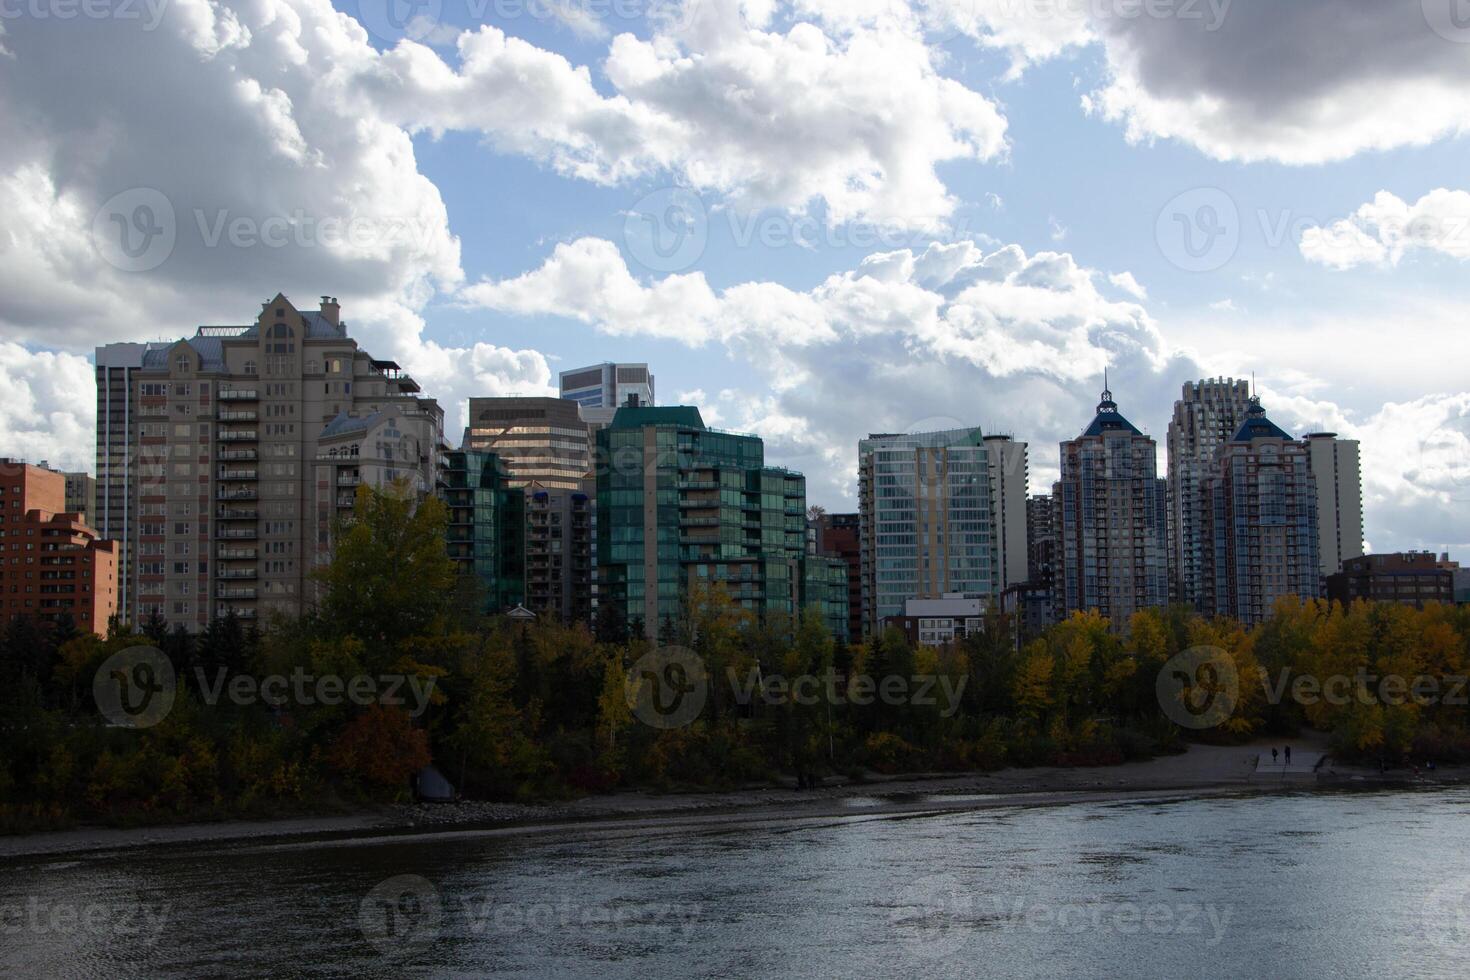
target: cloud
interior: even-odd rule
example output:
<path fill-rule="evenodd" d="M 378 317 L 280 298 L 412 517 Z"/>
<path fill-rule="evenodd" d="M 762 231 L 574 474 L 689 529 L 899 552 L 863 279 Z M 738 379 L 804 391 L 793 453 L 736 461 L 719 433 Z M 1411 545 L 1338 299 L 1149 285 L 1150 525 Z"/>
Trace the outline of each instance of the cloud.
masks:
<path fill-rule="evenodd" d="M 1423 145 L 1470 129 L 1470 60 L 1466 54 L 1470 32 L 1456 31 L 1448 15 L 1454 0 L 1387 2 L 1380 0 L 1293 0 L 1289 3 L 1225 2 L 1217 6 L 1182 1 L 1161 4 L 1162 15 L 1152 15 L 1135 4 L 1095 5 L 1090 29 L 1104 44 L 1108 80 L 1084 100 L 1085 108 L 1125 126 L 1129 140 L 1180 139 L 1216 159 L 1311 164 L 1346 159 L 1364 151 Z"/>
<path fill-rule="evenodd" d="M 1324 227 L 1311 227 L 1304 230 L 1300 239 L 1300 249 L 1305 259 L 1339 270 L 1364 265 L 1397 265 L 1409 252 L 1419 250 L 1436 252 L 1462 260 L 1470 258 L 1470 192 L 1440 188 L 1430 192 L 1411 204 L 1386 191 L 1381 191 L 1350 216 Z"/>
<path fill-rule="evenodd" d="M 0 402 L 0 454 L 30 462 L 48 461 L 53 467 L 70 470 L 93 470 L 95 459 L 95 374 L 88 359 L 75 355 L 42 351 L 34 352 L 14 343 L 0 341 L 0 388 L 7 394 Z"/>
<path fill-rule="evenodd" d="M 1141 285 L 1131 273 L 1127 271 L 1109 276 L 1108 281 L 1114 286 L 1140 301 L 1146 301 L 1148 297 L 1146 289 Z"/>

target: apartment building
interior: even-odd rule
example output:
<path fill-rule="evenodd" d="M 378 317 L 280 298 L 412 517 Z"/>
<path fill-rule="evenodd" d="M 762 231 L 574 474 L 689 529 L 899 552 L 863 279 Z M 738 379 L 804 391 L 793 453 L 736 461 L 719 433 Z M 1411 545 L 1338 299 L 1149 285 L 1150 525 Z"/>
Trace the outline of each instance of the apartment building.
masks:
<path fill-rule="evenodd" d="M 254 323 L 238 326 L 203 326 L 191 337 L 169 344 L 147 344 L 139 366 L 124 369 L 134 389 L 123 403 L 127 444 L 99 452 L 99 487 L 126 488 L 122 506 L 133 564 L 128 615 L 139 623 L 154 615 L 194 631 L 226 613 L 253 620 L 273 612 L 296 615 L 316 599 L 312 568 L 329 557 L 334 529 L 350 513 L 357 485 L 401 485 L 422 496 L 434 492 L 446 462 L 442 411 L 396 363 L 373 358 L 350 337 L 335 298 L 323 296 L 319 310 L 300 310 L 281 294 L 264 304 Z M 99 368 L 99 398 L 114 406 L 115 367 Z M 99 365 L 129 360 L 137 351 L 100 349 Z M 101 509 L 111 513 L 118 502 L 109 500 Z"/>
<path fill-rule="evenodd" d="M 458 451 L 448 453 L 448 467 L 440 490 L 448 511 L 447 550 L 463 574 L 474 577 L 482 602 L 482 611 L 493 615 L 525 603 L 525 491 L 507 486 L 499 460 L 493 454 Z"/>
<path fill-rule="evenodd" d="M 855 642 L 863 636 L 862 618 L 861 515 L 857 513 L 823 513 L 816 519 L 814 528 L 815 534 L 814 547 L 816 555 L 837 557 L 845 564 L 847 622 L 842 632 L 850 642 Z"/>
<path fill-rule="evenodd" d="M 1060 444 L 1060 480 L 1053 486 L 1052 499 L 1056 552 L 1054 604 L 1058 620 L 1076 611 L 1095 610 L 1109 619 L 1114 630 L 1123 631 L 1134 611 L 1166 605 L 1169 598 L 1166 482 L 1158 478 L 1156 442 L 1122 416 L 1110 390 L 1104 390 L 1094 419 L 1077 438 Z"/>
<path fill-rule="evenodd" d="M 1318 493 L 1319 549 L 1322 576 L 1326 577 L 1343 570 L 1348 560 L 1364 556 L 1364 537 L 1360 453 L 1358 441 L 1340 439 L 1335 432 L 1317 432 L 1304 437 L 1309 467 L 1315 479 Z"/>
<path fill-rule="evenodd" d="M 683 602 L 694 583 L 723 583 L 738 605 L 761 617 L 777 614 L 794 615 L 801 600 L 802 564 L 805 553 L 805 478 L 800 474 L 765 465 L 763 441 L 758 437 L 708 429 L 694 407 L 619 408 L 611 426 L 597 433 L 599 458 L 609 461 L 597 471 L 597 549 L 602 601 L 617 605 L 631 624 L 641 623 L 647 636 L 656 639 L 663 624 L 677 621 L 683 615 Z"/>
<path fill-rule="evenodd" d="M 1431 552 L 1401 552 L 1351 557 L 1344 562 L 1342 571 L 1327 577 L 1326 592 L 1328 599 L 1346 606 L 1358 600 L 1403 604 L 1421 608 L 1431 602 L 1452 605 L 1456 603 L 1456 581 L 1462 570 L 1458 562 L 1450 560 L 1448 554 L 1437 556 Z"/>
<path fill-rule="evenodd" d="M 1231 439 L 1247 416 L 1251 392 L 1249 381 L 1217 378 L 1184 383 L 1180 399 L 1176 400 L 1167 432 L 1168 464 L 1168 513 L 1170 544 L 1170 575 L 1172 598 L 1203 612 L 1209 605 L 1204 588 L 1204 530 L 1208 518 L 1203 512 L 1201 487 L 1221 447 Z"/>
<path fill-rule="evenodd" d="M 118 550 L 116 541 L 104 540 L 74 512 L 66 510 L 66 477 L 62 474 L 9 459 L 0 459 L 0 606 L 6 622 L 20 617 L 47 624 L 69 621 L 79 630 L 105 636 L 118 603 Z"/>
<path fill-rule="evenodd" d="M 1209 613 L 1233 617 L 1251 626 L 1267 619 L 1275 602 L 1282 597 L 1312 598 L 1322 595 L 1321 561 L 1319 551 L 1319 497 L 1306 443 L 1296 440 L 1269 419 L 1258 398 L 1252 398 L 1247 417 L 1229 442 L 1220 447 L 1211 470 L 1202 483 L 1203 505 L 1209 520 L 1204 539 L 1204 581 Z"/>

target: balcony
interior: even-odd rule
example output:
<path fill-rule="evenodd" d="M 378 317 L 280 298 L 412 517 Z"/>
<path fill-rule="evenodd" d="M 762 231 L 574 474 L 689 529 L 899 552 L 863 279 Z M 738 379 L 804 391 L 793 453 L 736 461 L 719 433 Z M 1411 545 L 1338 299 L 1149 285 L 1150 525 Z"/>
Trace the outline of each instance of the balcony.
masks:
<path fill-rule="evenodd" d="M 246 449 L 244 450 L 222 450 L 217 454 L 217 458 L 222 461 L 255 461 L 257 458 L 257 451 L 252 449 Z"/>
<path fill-rule="evenodd" d="M 258 441 L 258 431 L 254 429 L 246 430 L 220 430 L 217 435 L 217 439 L 222 442 Z"/>
<path fill-rule="evenodd" d="M 340 487 L 356 487 L 362 484 L 361 477 L 355 474 L 344 474 L 338 474 L 336 483 Z"/>
<path fill-rule="evenodd" d="M 254 528 L 222 528 L 217 530 L 216 535 L 216 539 L 237 540 L 252 540 L 258 538 L 258 531 Z"/>
<path fill-rule="evenodd" d="M 258 499 L 258 492 L 253 488 L 228 490 L 220 490 L 217 495 L 217 499 L 221 501 L 252 501 Z"/>
<path fill-rule="evenodd" d="M 217 552 L 217 558 L 224 561 L 241 560 L 255 560 L 257 557 L 257 549 L 253 548 L 239 548 L 235 549 L 225 548 L 220 548 Z"/>
<path fill-rule="evenodd" d="M 225 481 L 254 481 L 258 479 L 258 471 L 255 469 L 240 469 L 232 470 L 220 469 L 217 474 L 217 479 Z"/>
<path fill-rule="evenodd" d="M 221 401 L 253 401 L 258 400 L 258 389 L 222 389 L 217 392 L 217 398 Z"/>
<path fill-rule="evenodd" d="M 343 509 L 352 509 L 355 505 L 356 500 L 355 495 L 339 495 L 337 499 L 337 507 Z"/>
<path fill-rule="evenodd" d="M 246 599 L 255 600 L 257 593 L 257 589 L 253 587 L 239 588 L 219 589 L 216 596 L 221 599 Z"/>
<path fill-rule="evenodd" d="M 258 520 L 259 512 L 257 509 L 224 508 L 219 508 L 216 513 L 217 519 L 224 520 L 246 520 L 253 521 Z"/>
<path fill-rule="evenodd" d="M 222 422 L 254 422 L 258 420 L 257 412 L 253 410 L 247 411 L 220 411 L 217 416 L 218 420 Z"/>
<path fill-rule="evenodd" d="M 233 609 L 227 606 L 218 606 L 216 615 L 220 618 L 226 617 L 232 613 L 236 618 L 244 620 L 253 620 L 257 618 L 257 613 L 255 609 L 250 607 L 234 607 Z"/>
<path fill-rule="evenodd" d="M 245 580 L 254 579 L 258 576 L 256 567 L 242 568 L 231 567 L 220 569 L 216 577 L 221 580 Z"/>

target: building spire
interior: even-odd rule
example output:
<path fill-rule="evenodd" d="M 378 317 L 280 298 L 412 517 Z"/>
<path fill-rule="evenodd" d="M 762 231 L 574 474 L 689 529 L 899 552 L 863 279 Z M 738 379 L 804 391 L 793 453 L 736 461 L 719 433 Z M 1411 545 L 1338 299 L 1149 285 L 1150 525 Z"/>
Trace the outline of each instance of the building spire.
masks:
<path fill-rule="evenodd" d="M 1117 406 L 1110 388 L 1108 377 L 1108 369 L 1105 367 L 1104 389 L 1101 394 L 1101 400 L 1098 407 L 1098 413 L 1108 412 L 1117 413 Z"/>

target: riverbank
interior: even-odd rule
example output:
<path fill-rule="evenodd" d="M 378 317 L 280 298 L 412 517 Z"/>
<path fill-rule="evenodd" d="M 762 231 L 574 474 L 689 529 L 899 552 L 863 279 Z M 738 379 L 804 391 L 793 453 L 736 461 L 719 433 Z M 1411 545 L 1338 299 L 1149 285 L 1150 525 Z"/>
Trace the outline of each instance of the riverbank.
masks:
<path fill-rule="evenodd" d="M 1167 799 L 1326 788 L 1419 787 L 1470 782 L 1470 767 L 1447 768 L 1418 775 L 1327 765 L 1313 771 L 1326 747 L 1322 740 L 1302 739 L 1294 742 L 1294 765 L 1270 764 L 1271 741 L 1241 746 L 1192 746 L 1187 753 L 1110 767 L 1010 769 L 992 773 L 920 774 L 831 783 L 815 789 L 754 788 L 728 792 L 664 794 L 626 792 L 549 805 L 482 803 L 428 804 L 382 807 L 350 815 L 134 828 L 87 828 L 0 838 L 0 859 L 107 852 L 135 848 L 249 841 L 330 845 L 334 841 L 359 841 L 364 837 L 496 832 L 513 833 L 560 832 L 601 823 L 644 829 L 655 823 L 756 823 L 785 818 L 915 814 L 1001 807 L 1063 805 L 1067 803 Z"/>

